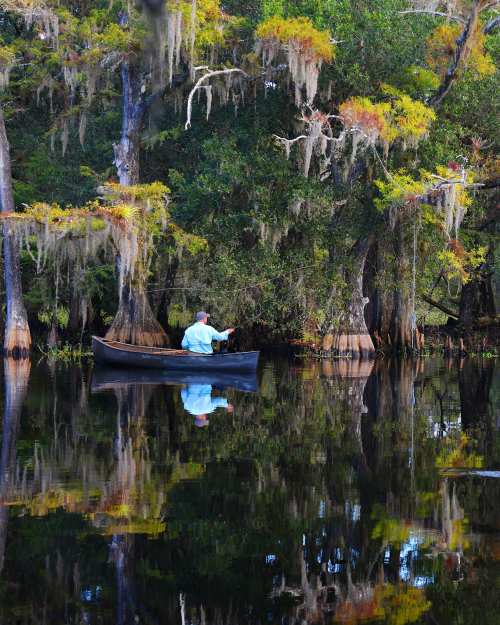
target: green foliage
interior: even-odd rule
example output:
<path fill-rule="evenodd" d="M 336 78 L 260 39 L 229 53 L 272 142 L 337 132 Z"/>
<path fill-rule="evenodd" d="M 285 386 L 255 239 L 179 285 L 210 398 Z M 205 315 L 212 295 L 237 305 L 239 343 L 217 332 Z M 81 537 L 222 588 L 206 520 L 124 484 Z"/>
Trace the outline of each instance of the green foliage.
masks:
<path fill-rule="evenodd" d="M 38 316 L 39 321 L 46 325 L 50 327 L 52 324 L 56 324 L 59 328 L 64 329 L 68 326 L 69 318 L 69 312 L 67 308 L 63 307 L 58 307 L 54 310 L 43 310 L 39 311 Z"/>
<path fill-rule="evenodd" d="M 93 353 L 89 348 L 82 345 L 73 345 L 66 343 L 63 346 L 57 347 L 46 348 L 40 345 L 38 347 L 39 351 L 47 358 L 52 361 L 60 362 L 68 364 L 73 363 L 79 363 L 83 360 L 93 358 Z"/>

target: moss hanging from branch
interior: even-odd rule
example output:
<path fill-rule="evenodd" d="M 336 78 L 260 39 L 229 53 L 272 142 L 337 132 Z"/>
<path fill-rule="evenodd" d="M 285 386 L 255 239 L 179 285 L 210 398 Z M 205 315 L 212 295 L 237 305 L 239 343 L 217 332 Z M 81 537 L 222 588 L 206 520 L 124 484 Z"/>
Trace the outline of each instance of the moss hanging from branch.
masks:
<path fill-rule="evenodd" d="M 308 176 L 313 155 L 317 154 L 322 161 L 320 176 L 323 179 L 329 175 L 328 166 L 332 160 L 338 162 L 344 159 L 344 177 L 346 181 L 361 151 L 365 152 L 369 148 L 381 147 L 386 158 L 391 144 L 399 141 L 403 148 L 414 147 L 426 136 L 435 116 L 434 111 L 420 102 L 414 100 L 390 86 L 384 86 L 384 92 L 391 101 L 374 103 L 367 97 L 353 97 L 341 104 L 339 108 L 339 115 L 327 114 L 311 107 L 304 107 L 300 120 L 304 126 L 304 134 L 292 139 L 275 136 L 278 142 L 284 146 L 288 159 L 293 144 L 299 143 L 303 146 L 304 164 L 304 176 Z M 341 130 L 335 137 L 333 124 L 341 124 Z M 346 155 L 346 149 L 350 146 L 350 155 Z"/>
<path fill-rule="evenodd" d="M 295 86 L 295 100 L 297 107 L 303 103 L 303 91 L 305 90 L 307 103 L 312 104 L 318 89 L 318 80 L 322 64 L 331 62 L 334 57 L 334 47 L 328 32 L 317 30 L 309 19 L 304 17 L 288 19 L 273 17 L 263 22 L 257 29 L 256 36 L 258 40 L 256 51 L 262 56 L 263 66 L 270 67 L 275 61 L 279 62 L 280 53 L 285 53 L 288 63 L 288 69 Z"/>
<path fill-rule="evenodd" d="M 205 90 L 207 99 L 207 120 L 210 113 L 212 105 L 212 90 L 210 85 L 202 84 L 210 80 L 222 77 L 225 81 L 223 90 L 220 89 L 220 84 L 216 82 L 216 87 L 219 98 L 223 104 L 227 103 L 232 83 L 232 75 L 239 74 L 245 77 L 247 76 L 245 72 L 238 68 L 231 68 L 220 70 L 208 71 L 198 79 L 188 96 L 187 107 L 187 116 L 185 126 L 186 130 L 191 127 L 192 108 L 194 95 L 201 90 Z M 208 68 L 200 68 L 206 70 Z"/>
<path fill-rule="evenodd" d="M 13 48 L 9 46 L 2 46 L 0 49 L 0 91 L 3 91 L 9 84 L 10 74 L 15 64 L 15 52 Z"/>
<path fill-rule="evenodd" d="M 168 189 L 161 182 L 127 187 L 110 183 L 100 189 L 102 200 L 93 202 L 81 209 L 61 209 L 58 205 L 34 204 L 21 213 L 8 213 L 1 216 L 15 227 L 17 235 L 31 255 L 39 270 L 43 270 L 49 258 L 57 258 L 59 264 L 74 262 L 80 270 L 84 271 L 87 260 L 103 250 L 108 252 L 112 249 L 118 261 L 119 308 L 107 336 L 111 339 L 145 345 L 158 346 L 167 343 L 165 332 L 155 318 L 148 301 L 147 286 L 151 271 L 151 265 L 157 244 L 162 238 L 173 254 L 182 248 L 194 254 L 206 249 L 206 242 L 199 237 L 186 233 L 172 221 L 168 208 Z M 36 241 L 36 257 L 33 251 L 33 237 Z M 107 244 L 111 239 L 112 247 Z"/>

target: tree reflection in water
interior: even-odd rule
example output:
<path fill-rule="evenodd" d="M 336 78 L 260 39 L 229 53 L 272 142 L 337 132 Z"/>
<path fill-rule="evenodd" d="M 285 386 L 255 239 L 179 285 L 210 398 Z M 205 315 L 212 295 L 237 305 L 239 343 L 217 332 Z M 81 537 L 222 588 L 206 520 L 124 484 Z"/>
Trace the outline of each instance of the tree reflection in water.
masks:
<path fill-rule="evenodd" d="M 0 623 L 178 623 L 182 625 L 344 623 L 494 623 L 500 606 L 492 589 L 499 564 L 499 480 L 477 469 L 499 469 L 498 405 L 500 390 L 494 361 L 470 361 L 450 367 L 439 361 L 361 362 L 352 361 L 294 362 L 269 361 L 261 374 L 258 394 L 224 389 L 236 412 L 215 411 L 209 428 L 197 428 L 183 408 L 180 385 L 160 381 L 112 382 L 106 392 L 90 394 L 90 370 L 34 367 L 27 398 L 28 368 L 6 362 L 1 465 L 0 544 L 3 566 L 0 587 Z M 480 403 L 476 412 L 466 378 L 472 382 Z"/>

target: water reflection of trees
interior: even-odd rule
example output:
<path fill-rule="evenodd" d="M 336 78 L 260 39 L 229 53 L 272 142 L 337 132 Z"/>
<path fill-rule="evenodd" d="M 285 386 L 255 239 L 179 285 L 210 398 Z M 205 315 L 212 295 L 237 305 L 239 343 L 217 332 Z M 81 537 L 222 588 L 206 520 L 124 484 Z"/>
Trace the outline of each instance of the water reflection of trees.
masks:
<path fill-rule="evenodd" d="M 104 396 L 89 396 L 87 373 L 77 370 L 52 372 L 51 384 L 40 387 L 34 375 L 25 421 L 17 438 L 19 451 L 4 462 L 4 444 L 12 450 L 4 420 L 2 475 L 8 475 L 11 516 L 8 527 L 2 521 L 0 537 L 7 534 L 4 581 L 15 588 L 21 578 L 30 581 L 11 596 L 11 603 L 33 613 L 70 614 L 93 623 L 97 616 L 116 615 L 110 622 L 180 622 L 193 624 L 282 622 L 284 614 L 290 623 L 360 622 L 369 618 L 390 623 L 412 622 L 428 611 L 435 584 L 446 587 L 450 580 L 464 584 L 474 576 L 479 579 L 477 558 L 483 554 L 483 536 L 475 530 L 475 523 L 491 523 L 498 515 L 498 486 L 481 478 L 441 477 L 435 462 L 463 444 L 462 454 L 476 454 L 489 464 L 495 430 L 488 398 L 494 375 L 477 375 L 485 401 L 480 417 L 465 413 L 460 368 L 445 370 L 431 361 L 379 364 L 342 361 L 291 367 L 279 363 L 264 369 L 259 396 L 234 394 L 235 414 L 215 414 L 208 429 L 200 433 L 183 412 L 177 389 L 130 384 Z M 5 623 L 13 622 L 12 612 L 2 606 Z M 465 445 L 460 437 L 466 423 L 470 435 Z"/>

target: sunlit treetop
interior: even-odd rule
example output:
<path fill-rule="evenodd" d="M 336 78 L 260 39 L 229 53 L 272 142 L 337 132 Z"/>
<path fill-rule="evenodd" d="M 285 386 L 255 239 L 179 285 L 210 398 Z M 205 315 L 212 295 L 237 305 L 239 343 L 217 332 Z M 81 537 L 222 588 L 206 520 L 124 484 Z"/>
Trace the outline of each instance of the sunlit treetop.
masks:
<path fill-rule="evenodd" d="M 354 97 L 341 104 L 339 108 L 344 125 L 348 130 L 359 131 L 365 143 L 372 145 L 379 143 L 383 146 L 386 153 L 393 142 L 400 140 L 403 148 L 416 147 L 421 139 L 426 137 L 431 124 L 436 118 L 434 111 L 418 100 L 414 100 L 407 95 L 387 85 L 383 91 L 390 98 L 389 102 L 373 102 L 367 97 Z"/>
<path fill-rule="evenodd" d="M 439 26 L 434 30 L 427 40 L 426 45 L 427 52 L 426 60 L 430 68 L 437 73 L 443 75 L 446 71 L 455 54 L 456 46 L 456 41 L 462 31 L 462 27 L 457 24 L 446 23 Z M 485 51 L 485 43 L 486 37 L 483 32 L 481 23 L 478 23 L 472 36 L 469 54 L 467 61 L 467 68 L 478 77 L 491 75 L 495 73 L 496 69 L 492 57 Z"/>
<path fill-rule="evenodd" d="M 324 62 L 331 62 L 334 57 L 334 47 L 331 42 L 330 32 L 317 30 L 313 25 L 310 19 L 303 17 L 289 19 L 285 19 L 278 17 L 272 17 L 259 25 L 256 32 L 257 38 L 270 44 L 277 42 L 284 45 L 292 45 L 302 54 L 309 56 L 311 59 L 320 60 Z"/>
<path fill-rule="evenodd" d="M 389 123 L 389 117 L 391 110 L 390 104 L 385 102 L 379 103 L 373 103 L 368 97 L 353 97 L 341 104 L 339 108 L 340 114 L 345 127 L 351 130 L 357 129 L 364 134 L 373 145 L 381 138 L 389 142 L 395 138 L 395 132 Z"/>
<path fill-rule="evenodd" d="M 391 126 L 396 129 L 396 136 L 400 137 L 405 147 L 416 147 L 420 140 L 426 137 L 432 122 L 436 119 L 436 115 L 434 111 L 419 100 L 415 100 L 403 93 L 391 91 L 386 89 L 386 93 L 392 95 Z"/>
<path fill-rule="evenodd" d="M 259 25 L 256 31 L 257 42 L 257 52 L 262 54 L 264 66 L 271 66 L 274 61 L 278 59 L 280 52 L 284 52 L 288 60 L 288 68 L 295 85 L 295 100 L 298 107 L 302 104 L 302 92 L 305 87 L 308 103 L 312 103 L 317 92 L 319 73 L 324 62 L 328 63 L 333 60 L 335 51 L 329 32 L 316 29 L 308 18 L 303 17 L 287 19 L 276 17 L 271 17 Z"/>

